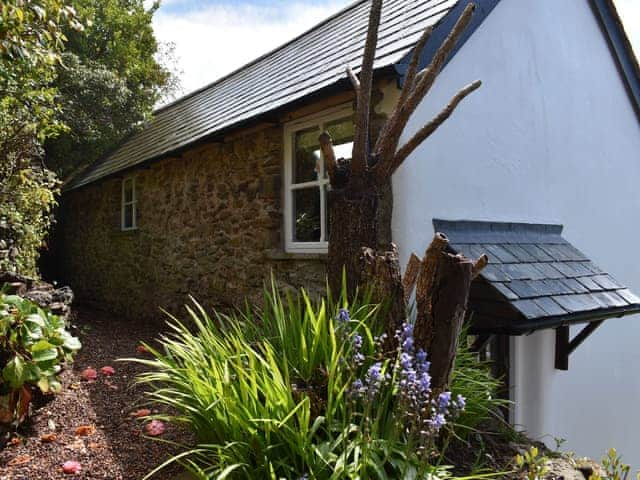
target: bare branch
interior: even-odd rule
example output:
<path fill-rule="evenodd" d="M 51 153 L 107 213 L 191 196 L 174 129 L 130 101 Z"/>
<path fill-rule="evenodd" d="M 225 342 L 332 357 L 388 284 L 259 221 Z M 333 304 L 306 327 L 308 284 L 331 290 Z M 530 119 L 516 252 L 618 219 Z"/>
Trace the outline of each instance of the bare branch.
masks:
<path fill-rule="evenodd" d="M 404 145 L 396 153 L 390 163 L 391 169 L 389 173 L 394 173 L 411 152 L 412 152 L 440 126 L 448 119 L 461 101 L 468 95 L 477 89 L 481 86 L 481 81 L 478 80 L 460 90 L 450 101 L 443 110 L 424 126 Z"/>
<path fill-rule="evenodd" d="M 356 93 L 356 96 L 358 96 L 360 91 L 360 82 L 356 75 L 350 66 L 347 66 L 346 71 L 349 78 Z"/>
<path fill-rule="evenodd" d="M 335 185 L 336 170 L 337 168 L 336 158 L 333 146 L 332 139 L 329 133 L 325 131 L 319 136 L 319 140 L 321 152 L 324 159 L 325 164 L 325 168 L 327 172 L 331 185 Z"/>
<path fill-rule="evenodd" d="M 410 63 L 405 75 L 404 83 L 397 105 L 401 105 L 404 103 L 411 92 L 417 80 L 416 75 L 419 63 L 421 53 L 425 45 L 432 33 L 433 27 L 429 25 L 424 31 L 416 45 L 415 45 Z M 374 150 L 375 152 L 379 151 L 379 148 L 388 134 L 389 127 L 397 121 L 394 117 L 398 116 L 399 109 L 395 108 L 389 119 L 384 125 L 378 137 Z"/>
<path fill-rule="evenodd" d="M 378 36 L 378 29 L 380 22 L 382 6 L 382 0 L 372 0 L 372 4 L 369 19 L 367 36 L 360 75 L 360 88 L 358 97 L 355 124 L 353 151 L 351 163 L 351 177 L 361 177 L 367 166 L 367 161 L 369 152 L 367 151 L 369 128 L 370 102 L 371 98 L 373 71 L 373 66 Z"/>
<path fill-rule="evenodd" d="M 375 152 L 380 157 L 379 164 L 382 168 L 377 168 L 377 174 L 379 179 L 387 178 L 391 169 L 391 164 L 401 135 L 410 117 L 418 105 L 430 89 L 441 70 L 447 57 L 455 47 L 458 40 L 470 22 L 475 6 L 472 2 L 466 6 L 460 17 L 447 37 L 435 54 L 429 66 L 419 73 L 416 79 L 415 85 L 405 102 L 397 104 L 396 111 L 392 117 L 393 122 L 389 125 L 386 136 L 378 147 Z"/>
<path fill-rule="evenodd" d="M 405 297 L 405 302 L 409 302 L 408 301 L 411 295 L 413 289 L 416 283 L 421 266 L 421 260 L 416 254 L 412 253 L 410 257 L 405 270 L 405 274 L 403 278 L 403 285 Z"/>
<path fill-rule="evenodd" d="M 486 254 L 482 254 L 478 259 L 473 262 L 472 273 L 472 280 L 476 278 L 487 265 L 488 263 L 488 258 Z"/>

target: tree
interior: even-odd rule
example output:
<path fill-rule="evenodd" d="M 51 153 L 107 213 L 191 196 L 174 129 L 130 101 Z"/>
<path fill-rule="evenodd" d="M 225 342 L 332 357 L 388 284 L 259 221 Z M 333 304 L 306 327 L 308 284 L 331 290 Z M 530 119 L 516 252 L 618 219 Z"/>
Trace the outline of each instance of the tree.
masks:
<path fill-rule="evenodd" d="M 66 133 L 48 141 L 46 145 L 46 163 L 63 177 L 92 163 L 113 148 L 147 118 L 158 101 L 178 88 L 176 78 L 161 62 L 170 58 L 172 50 L 160 50 L 152 28 L 152 18 L 159 5 L 156 1 L 148 10 L 142 0 L 72 0 L 81 17 L 88 20 L 86 31 L 81 34 L 71 31 L 67 32 L 68 40 L 55 84 L 58 89 L 63 121 L 70 127 Z M 159 53 L 164 54 L 164 58 L 158 58 Z"/>
<path fill-rule="evenodd" d="M 431 372 L 436 388 L 444 388 L 448 382 L 466 306 L 471 279 L 486 264 L 486 256 L 475 262 L 445 253 L 447 238 L 438 233 L 422 260 L 414 255 L 407 270 L 409 274 L 402 283 L 397 249 L 393 244 L 385 251 L 377 251 L 379 223 L 378 207 L 381 193 L 389 178 L 415 149 L 445 122 L 464 98 L 481 86 L 481 81 L 476 81 L 461 89 L 440 112 L 403 145 L 399 145 L 400 137 L 409 119 L 434 83 L 446 59 L 470 22 L 475 7 L 472 3 L 466 7 L 451 32 L 442 44 L 427 67 L 418 72 L 420 54 L 433 29 L 426 29 L 415 48 L 396 107 L 383 127 L 375 143 L 370 140 L 370 112 L 373 77 L 373 66 L 383 0 L 372 0 L 367 37 L 359 79 L 349 67 L 347 72 L 356 92 L 355 134 L 351 162 L 336 159 L 330 136 L 326 133 L 321 134 L 320 141 L 332 189 L 330 197 L 330 230 L 328 264 L 328 280 L 332 291 L 339 291 L 345 273 L 348 293 L 352 297 L 358 288 L 369 287 L 377 300 L 387 304 L 388 348 L 394 350 L 393 335 L 406 317 L 408 295 L 417 282 L 416 299 L 417 306 L 416 335 L 421 347 L 431 352 Z"/>
<path fill-rule="evenodd" d="M 41 162 L 41 143 L 64 130 L 55 99 L 56 90 L 51 86 L 66 38 L 62 28 L 82 31 L 82 25 L 78 22 L 74 9 L 56 0 L 41 0 L 26 2 L 22 0 L 5 0 L 0 5 L 0 122 L 3 126 L 0 130 L 0 269 L 16 269 L 28 274 L 35 274 L 38 252 L 51 220 L 50 212 L 55 203 L 54 194 L 57 183 L 55 176 Z"/>

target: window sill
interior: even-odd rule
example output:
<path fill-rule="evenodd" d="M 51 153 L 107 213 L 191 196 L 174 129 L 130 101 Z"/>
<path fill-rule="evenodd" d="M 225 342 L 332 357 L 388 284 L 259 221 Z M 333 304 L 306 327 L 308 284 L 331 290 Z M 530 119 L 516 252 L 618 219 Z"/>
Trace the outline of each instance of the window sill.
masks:
<path fill-rule="evenodd" d="M 266 252 L 266 258 L 270 260 L 279 261 L 319 261 L 326 262 L 327 258 L 327 253 L 314 253 L 292 252 L 288 252 L 281 250 L 270 250 Z"/>

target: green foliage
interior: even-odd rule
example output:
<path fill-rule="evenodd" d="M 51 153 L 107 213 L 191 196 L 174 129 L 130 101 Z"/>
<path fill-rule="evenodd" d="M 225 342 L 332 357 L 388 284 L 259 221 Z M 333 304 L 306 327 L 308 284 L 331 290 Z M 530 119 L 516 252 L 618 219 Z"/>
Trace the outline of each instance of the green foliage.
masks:
<path fill-rule="evenodd" d="M 43 392 L 59 392 L 61 387 L 58 376 L 64 362 L 71 361 L 74 355 L 81 347 L 79 340 L 68 332 L 63 319 L 42 309 L 36 304 L 19 296 L 0 293 L 0 422 L 7 423 L 23 416 L 23 412 L 16 412 L 20 402 L 10 401 L 17 398 L 16 393 L 22 393 L 26 385 L 35 386 Z"/>
<path fill-rule="evenodd" d="M 143 0 L 71 0 L 80 17 L 87 20 L 88 26 L 81 34 L 69 29 L 66 50 L 56 83 L 62 110 L 62 119 L 69 127 L 69 131 L 46 143 L 47 165 L 63 177 L 92 163 L 113 148 L 122 139 L 148 118 L 154 105 L 165 94 L 176 87 L 175 78 L 167 68 L 160 63 L 167 59 L 158 59 L 159 49 L 152 27 L 152 18 L 159 4 L 146 8 Z"/>
<path fill-rule="evenodd" d="M 153 360 L 135 360 L 150 368 L 138 381 L 151 387 L 149 395 L 152 402 L 168 406 L 175 415 L 164 415 L 159 418 L 183 424 L 195 434 L 197 446 L 177 457 L 197 478 L 301 478 L 324 479 L 351 478 L 428 478 L 434 474 L 444 478 L 450 475 L 445 467 L 439 466 L 435 436 L 426 444 L 407 427 L 406 405 L 399 400 L 399 364 L 383 358 L 379 352 L 379 336 L 383 329 L 377 320 L 378 307 L 358 299 L 349 306 L 350 319 L 338 322 L 345 303 L 337 305 L 325 301 L 313 302 L 304 294 L 281 297 L 274 288 L 266 297 L 264 309 L 248 309 L 244 314 L 218 315 L 212 319 L 196 302 L 195 309 L 188 308 L 190 322 L 187 326 L 172 316 L 169 335 L 161 337 L 163 352 L 147 346 L 154 356 Z M 377 364 L 382 378 L 391 373 L 393 378 L 381 382 L 372 396 L 356 395 L 355 384 L 358 378 L 365 378 Z M 478 407 L 466 404 L 481 416 L 489 405 Z M 468 371 L 457 378 L 482 378 Z M 485 368 L 463 363 L 462 369 Z M 356 362 L 356 351 L 362 355 L 362 362 Z"/>
<path fill-rule="evenodd" d="M 463 396 L 467 401 L 466 407 L 456 420 L 456 433 L 463 438 L 476 430 L 482 421 L 495 415 L 499 408 L 504 406 L 509 402 L 499 398 L 497 393 L 501 385 L 501 380 L 494 377 L 491 372 L 491 366 L 489 361 L 479 361 L 476 354 L 472 352 L 467 337 L 466 329 L 462 332 L 460 340 L 451 381 L 451 389 L 454 394 Z"/>
<path fill-rule="evenodd" d="M 39 161 L 41 154 L 41 142 L 63 130 L 55 98 L 56 90 L 51 87 L 65 39 L 63 28 L 82 30 L 73 9 L 59 0 L 8 0 L 0 3 L 0 121 L 0 131 L 0 269 L 12 268 L 31 275 L 35 274 L 35 262 L 50 220 L 50 213 L 54 204 L 55 178 Z"/>
<path fill-rule="evenodd" d="M 547 464 L 548 460 L 546 456 L 541 456 L 537 447 L 531 447 L 530 450 L 521 455 L 520 454 L 516 456 L 516 465 L 526 476 L 527 480 L 543 480 L 548 471 Z"/>
<path fill-rule="evenodd" d="M 40 248 L 52 221 L 52 210 L 56 203 L 55 199 L 58 183 L 54 173 L 36 165 L 31 165 L 28 160 L 19 164 L 8 162 L 0 166 L 0 176 L 5 179 L 0 185 L 0 252 L 6 252 L 0 255 L 0 270 L 16 270 L 29 275 L 37 276 L 37 262 Z M 13 171 L 5 173 L 9 168 Z"/>
<path fill-rule="evenodd" d="M 623 463 L 621 458 L 615 448 L 611 448 L 603 458 L 601 463 L 605 470 L 605 476 L 602 477 L 595 473 L 590 476 L 589 480 L 627 480 L 631 469 L 630 465 Z M 640 472 L 636 477 L 640 480 Z"/>

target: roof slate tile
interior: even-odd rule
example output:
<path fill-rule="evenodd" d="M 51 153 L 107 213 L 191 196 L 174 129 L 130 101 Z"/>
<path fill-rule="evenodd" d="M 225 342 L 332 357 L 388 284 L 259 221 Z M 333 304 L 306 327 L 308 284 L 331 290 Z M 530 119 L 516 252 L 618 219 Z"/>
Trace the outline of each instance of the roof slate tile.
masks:
<path fill-rule="evenodd" d="M 474 303 L 475 297 L 470 302 L 470 310 L 478 309 L 478 318 L 489 319 L 496 316 L 500 317 L 500 323 L 484 320 L 487 330 L 506 328 L 511 331 L 524 333 L 535 329 L 603 319 L 633 313 L 640 312 L 640 297 L 635 295 L 595 265 L 583 254 L 560 236 L 561 226 L 469 221 L 454 222 L 434 220 L 435 227 L 464 245 L 454 244 L 453 250 L 469 252 L 474 259 L 484 251 L 494 260 L 479 275 L 502 299 L 499 305 L 512 304 L 514 315 L 510 317 L 508 308 L 497 311 L 491 309 L 495 302 Z"/>

